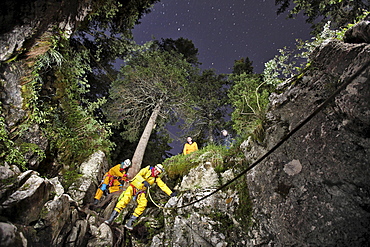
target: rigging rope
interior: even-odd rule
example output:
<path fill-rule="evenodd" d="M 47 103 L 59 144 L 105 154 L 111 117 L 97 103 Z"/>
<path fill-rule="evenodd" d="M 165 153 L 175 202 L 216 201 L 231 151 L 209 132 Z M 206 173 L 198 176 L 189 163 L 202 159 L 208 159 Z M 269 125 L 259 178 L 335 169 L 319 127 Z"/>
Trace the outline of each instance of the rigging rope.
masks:
<path fill-rule="evenodd" d="M 186 207 L 192 205 L 205 199 L 211 196 L 219 191 L 223 189 L 241 177 L 246 173 L 255 167 L 278 148 L 300 129 L 315 116 L 332 100 L 346 87 L 367 68 L 370 64 L 370 60 L 362 66 L 359 70 L 351 76 L 339 86 L 337 90 L 335 91 L 322 103 L 307 117 L 302 121 L 265 154 L 257 160 L 250 166 L 224 185 L 222 185 L 214 191 L 207 195 L 199 199 L 184 205 L 173 208 L 168 208 L 160 207 L 166 209 L 177 209 Z M 155 205 L 156 205 L 151 197 L 150 198 Z"/>

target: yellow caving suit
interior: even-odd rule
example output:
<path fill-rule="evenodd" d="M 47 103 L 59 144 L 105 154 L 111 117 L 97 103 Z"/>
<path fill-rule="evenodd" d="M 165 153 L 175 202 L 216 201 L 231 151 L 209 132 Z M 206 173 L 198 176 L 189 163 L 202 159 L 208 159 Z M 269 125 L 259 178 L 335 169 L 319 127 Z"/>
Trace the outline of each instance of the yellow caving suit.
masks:
<path fill-rule="evenodd" d="M 192 144 L 186 143 L 185 144 L 183 150 L 183 154 L 185 155 L 190 154 L 190 153 L 198 150 L 198 147 L 196 142 L 192 142 Z"/>
<path fill-rule="evenodd" d="M 130 184 L 124 193 L 123 197 L 118 201 L 114 210 L 119 213 L 123 208 L 125 208 L 132 198 L 133 196 L 137 196 L 137 202 L 138 204 L 134 211 L 133 215 L 138 217 L 142 214 L 145 209 L 147 205 L 146 190 L 147 188 L 144 186 L 143 181 L 147 181 L 151 186 L 155 183 L 168 195 L 170 196 L 172 192 L 168 187 L 162 180 L 160 177 L 154 177 L 152 174 L 152 167 L 148 166 L 139 171 L 139 173 L 132 179 Z"/>
<path fill-rule="evenodd" d="M 119 179 L 123 181 L 128 181 L 126 171 L 125 169 L 122 173 L 120 170 L 120 164 L 117 165 L 113 167 L 104 175 L 103 180 L 97 190 L 94 198 L 98 200 L 100 200 L 104 192 L 100 189 L 103 184 L 106 184 L 110 194 L 117 191 L 122 190 L 122 185 Z"/>

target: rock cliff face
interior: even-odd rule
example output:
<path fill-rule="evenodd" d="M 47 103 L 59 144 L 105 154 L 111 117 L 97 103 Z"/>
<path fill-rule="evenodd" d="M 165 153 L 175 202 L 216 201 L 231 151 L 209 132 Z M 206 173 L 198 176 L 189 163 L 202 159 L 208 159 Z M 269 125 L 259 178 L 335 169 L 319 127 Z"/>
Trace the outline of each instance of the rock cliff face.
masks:
<path fill-rule="evenodd" d="M 9 0 L 3 0 L 0 5 L 0 96 L 3 115 L 7 129 L 13 131 L 18 129 L 20 123 L 30 116 L 23 97 L 25 90 L 21 88 L 26 84 L 25 79 L 31 74 L 33 60 L 36 56 L 44 53 L 51 47 L 48 44 L 49 40 L 56 28 L 60 31 L 60 37 L 69 38 L 79 22 L 83 20 L 91 8 L 91 0 L 71 1 L 51 1 L 37 0 L 23 1 L 17 0 L 13 1 Z M 36 123 L 34 123 L 20 136 L 14 141 L 28 143 L 43 151 L 47 150 L 49 142 Z M 38 155 L 34 152 L 30 151 L 26 156 L 29 168 L 37 170 L 39 166 Z"/>
<path fill-rule="evenodd" d="M 91 194 L 95 192 L 98 182 L 108 168 L 108 164 L 104 152 L 97 152 L 81 165 L 80 172 L 82 176 L 65 192 L 57 177 L 51 179 L 41 178 L 37 172 L 30 170 L 22 173 L 14 166 L 1 166 L 1 177 L 2 185 L 0 191 L 0 246 L 86 246 L 91 238 L 101 232 L 98 228 L 102 221 L 95 212 L 89 210 L 85 206 L 94 198 Z M 112 235 L 110 228 L 104 224 L 100 227 L 105 228 L 104 233 Z M 98 245 L 99 241 L 95 239 L 93 246 L 104 246 L 108 243 L 103 241 L 104 245 Z M 111 245 L 113 238 L 108 238 Z"/>
<path fill-rule="evenodd" d="M 347 43 L 336 41 L 329 41 L 317 49 L 312 55 L 311 68 L 301 78 L 295 79 L 283 93 L 271 96 L 271 109 L 268 114 L 269 123 L 266 132 L 266 148 L 253 144 L 245 145 L 247 158 L 252 161 L 266 152 L 321 104 L 325 100 L 345 81 L 351 80 L 349 85 L 329 104 L 265 160 L 248 173 L 247 180 L 253 202 L 253 216 L 255 223 L 253 230 L 249 232 L 251 245 L 296 246 L 366 246 L 370 237 L 370 185 L 369 181 L 370 171 L 369 167 L 370 161 L 370 51 L 369 39 L 370 21 L 365 21 L 347 32 L 346 41 L 356 41 L 356 43 Z M 356 77 L 352 75 L 362 70 Z"/>

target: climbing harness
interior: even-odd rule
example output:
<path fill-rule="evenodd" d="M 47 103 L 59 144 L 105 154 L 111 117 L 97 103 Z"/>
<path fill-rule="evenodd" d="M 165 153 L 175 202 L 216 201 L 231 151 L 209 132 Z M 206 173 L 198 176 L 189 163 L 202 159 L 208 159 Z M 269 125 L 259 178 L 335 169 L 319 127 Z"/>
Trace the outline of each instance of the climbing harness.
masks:
<path fill-rule="evenodd" d="M 133 200 L 136 201 L 140 194 L 145 193 L 147 192 L 143 190 L 138 190 L 134 185 L 130 184 L 130 185 L 133 189 Z"/>
<path fill-rule="evenodd" d="M 177 209 L 186 207 L 192 205 L 209 197 L 228 186 L 232 183 L 237 180 L 260 163 L 267 157 L 271 154 L 285 142 L 315 116 L 332 100 L 344 89 L 370 65 L 370 61 L 366 62 L 359 70 L 351 76 L 339 86 L 337 90 L 335 91 L 322 103 L 307 117 L 302 121 L 292 130 L 275 145 L 267 152 L 246 169 L 239 174 L 228 182 L 218 188 L 214 191 L 207 195 L 201 198 L 187 204 L 173 208 L 169 208 L 159 207 L 165 209 Z M 158 207 L 156 203 L 152 199 L 150 195 L 150 198 L 154 204 Z"/>

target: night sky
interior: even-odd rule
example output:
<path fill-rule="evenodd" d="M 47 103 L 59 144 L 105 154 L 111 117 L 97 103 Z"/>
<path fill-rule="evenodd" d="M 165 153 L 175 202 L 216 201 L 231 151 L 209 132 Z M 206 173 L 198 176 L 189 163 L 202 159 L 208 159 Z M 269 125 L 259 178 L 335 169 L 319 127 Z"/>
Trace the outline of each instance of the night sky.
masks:
<path fill-rule="evenodd" d="M 278 7 L 274 4 L 275 0 L 163 0 L 153 6 L 152 12 L 143 17 L 140 24 L 134 27 L 133 33 L 135 41 L 140 44 L 154 39 L 169 38 L 176 39 L 181 37 L 192 40 L 199 53 L 198 58 L 202 69 L 214 68 L 217 73 L 231 73 L 234 61 L 247 56 L 253 63 L 254 73 L 262 73 L 265 63 L 278 54 L 278 50 L 285 46 L 293 48 L 297 38 L 307 40 L 311 38 L 309 24 L 306 24 L 302 17 L 293 20 L 285 18 L 286 14 L 277 16 L 276 12 Z M 176 128 L 167 128 L 175 141 L 170 144 L 173 148 L 170 153 L 176 154 L 181 152 L 185 141 L 179 138 Z"/>
<path fill-rule="evenodd" d="M 140 25 L 135 26 L 133 32 L 135 41 L 140 44 L 153 39 L 170 38 L 175 39 L 182 37 L 192 40 L 199 53 L 198 59 L 202 64 L 201 69 L 215 68 L 216 73 L 231 73 L 234 61 L 247 56 L 253 63 L 254 73 L 261 73 L 264 68 L 264 64 L 278 54 L 277 50 L 285 46 L 293 47 L 297 38 L 307 40 L 311 38 L 309 24 L 305 23 L 303 16 L 296 19 L 286 19 L 286 13 L 277 16 L 276 11 L 278 7 L 274 4 L 275 0 L 163 0 L 153 6 L 152 12 L 143 17 Z"/>

